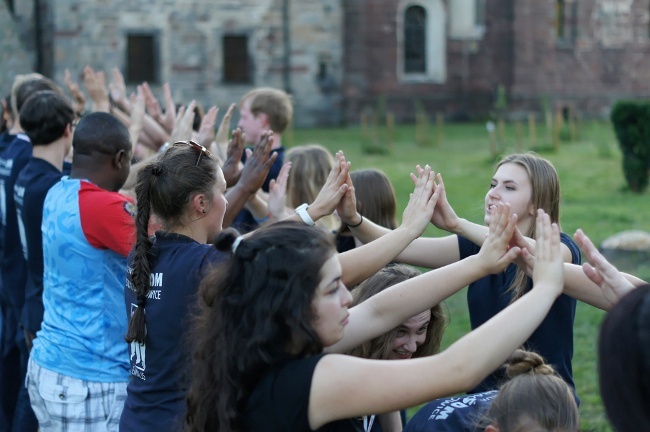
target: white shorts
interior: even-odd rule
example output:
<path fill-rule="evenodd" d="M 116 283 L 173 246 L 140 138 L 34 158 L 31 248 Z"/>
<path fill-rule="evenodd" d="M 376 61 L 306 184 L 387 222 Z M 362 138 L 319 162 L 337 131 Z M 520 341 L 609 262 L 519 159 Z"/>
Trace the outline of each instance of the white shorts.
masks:
<path fill-rule="evenodd" d="M 78 431 L 89 432 L 118 432 L 120 418 L 127 394 L 127 382 L 112 383 L 90 382 L 70 377 L 41 367 L 30 358 L 25 383 L 29 393 L 31 406 L 37 418 L 42 432 L 54 431 L 61 432 L 74 432 Z"/>

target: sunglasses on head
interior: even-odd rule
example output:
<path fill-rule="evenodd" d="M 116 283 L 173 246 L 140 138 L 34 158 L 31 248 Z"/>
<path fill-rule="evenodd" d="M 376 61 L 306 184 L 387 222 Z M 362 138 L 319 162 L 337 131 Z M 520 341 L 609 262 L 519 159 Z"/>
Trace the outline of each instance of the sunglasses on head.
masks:
<path fill-rule="evenodd" d="M 209 150 L 205 147 L 191 140 L 186 140 L 188 141 L 181 141 L 175 142 L 174 146 L 175 145 L 188 145 L 193 148 L 199 151 L 198 157 L 195 166 L 198 166 L 204 154 L 205 155 L 209 157 L 210 157 L 211 154 Z"/>

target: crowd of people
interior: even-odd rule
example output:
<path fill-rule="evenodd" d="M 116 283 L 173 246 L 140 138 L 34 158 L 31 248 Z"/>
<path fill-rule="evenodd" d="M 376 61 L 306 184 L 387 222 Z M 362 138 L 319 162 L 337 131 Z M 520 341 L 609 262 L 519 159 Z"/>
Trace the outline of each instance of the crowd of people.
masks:
<path fill-rule="evenodd" d="M 573 329 L 577 300 L 608 311 L 598 339 L 599 376 L 602 397 L 610 423 L 619 431 L 650 430 L 650 285 L 611 266 L 580 229 L 572 237 L 560 231 L 560 180 L 552 164 L 534 153 L 506 155 L 497 165 L 485 197 L 483 226 L 458 216 L 449 202 L 442 177 L 427 165 L 414 167 L 412 193 L 398 225 L 396 198 L 390 179 L 378 169 L 353 170 L 343 151 L 333 154 L 317 143 L 284 149 L 281 138 L 294 117 L 291 97 L 277 88 L 256 88 L 231 105 L 217 128 L 218 108 L 203 109 L 194 101 L 177 106 L 169 86 L 164 84 L 164 110 L 146 82 L 129 95 L 120 70 L 113 70 L 108 83 L 104 74 L 86 66 L 79 86 L 67 71 L 65 89 L 41 74 L 16 75 L 10 95 L 3 99 L 0 144 L 0 431 L 386 431 L 579 431 L 579 398 L 572 375 Z M 448 318 L 441 303 L 467 285 L 471 332 L 441 352 L 441 340 Z M 429 223 L 450 235 L 434 238 L 422 237 Z M 422 404 L 420 411 L 407 421 L 405 409 Z M 239 109 L 237 129 L 229 131 L 234 110 Z"/>

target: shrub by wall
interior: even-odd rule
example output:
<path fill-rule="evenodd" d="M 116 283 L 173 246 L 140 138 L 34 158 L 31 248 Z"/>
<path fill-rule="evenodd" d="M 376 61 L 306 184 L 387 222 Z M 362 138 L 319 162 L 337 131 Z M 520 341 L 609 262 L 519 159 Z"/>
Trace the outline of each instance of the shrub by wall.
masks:
<path fill-rule="evenodd" d="M 647 188 L 650 170 L 650 101 L 620 101 L 612 108 L 611 119 L 623 157 L 623 169 L 626 180 L 631 190 L 638 193 L 642 192 Z"/>

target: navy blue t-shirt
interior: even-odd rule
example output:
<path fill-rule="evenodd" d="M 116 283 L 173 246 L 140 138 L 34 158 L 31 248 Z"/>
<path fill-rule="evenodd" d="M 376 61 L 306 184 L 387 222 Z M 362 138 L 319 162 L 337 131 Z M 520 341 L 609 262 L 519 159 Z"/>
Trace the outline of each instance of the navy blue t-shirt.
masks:
<path fill-rule="evenodd" d="M 259 224 L 255 220 L 252 214 L 246 209 L 242 209 L 235 218 L 232 223 L 232 227 L 243 233 L 249 232 L 257 228 Z M 277 178 L 284 162 L 284 147 L 280 147 L 271 151 L 271 155 L 274 152 L 279 154 L 271 167 L 262 187 L 263 192 L 268 192 L 270 181 Z M 242 155 L 242 163 L 246 163 L 246 151 Z"/>
<path fill-rule="evenodd" d="M 218 251 L 211 245 L 201 244 L 186 236 L 159 231 L 154 235 L 152 251 L 154 259 L 150 279 L 151 286 L 145 303 L 146 323 L 146 340 L 144 345 L 132 342 L 129 349 L 132 376 L 127 386 L 127 396 L 120 422 L 120 431 L 152 431 L 179 430 L 186 410 L 185 395 L 189 382 L 186 372 L 190 359 L 190 353 L 185 338 L 185 333 L 189 326 L 189 313 L 196 300 L 199 285 L 202 277 L 209 268 L 227 259 L 227 255 Z M 127 316 L 131 316 L 137 305 L 137 297 L 127 281 L 124 292 Z M 130 274 L 133 257 L 131 253 L 128 262 Z"/>
<path fill-rule="evenodd" d="M 0 272 L 2 276 L 3 290 L 12 307 L 16 314 L 16 318 L 19 318 L 24 302 L 24 292 L 27 275 L 27 269 L 22 250 L 14 198 L 14 185 L 19 173 L 31 158 L 32 150 L 31 142 L 26 135 L 19 133 L 11 139 L 12 135 L 2 136 L 3 141 L 12 139 L 0 152 L 0 229 L 3 246 L 3 255 L 0 261 Z"/>
<path fill-rule="evenodd" d="M 25 167 L 20 172 L 14 186 L 14 198 L 21 238 L 22 252 L 27 264 L 27 279 L 25 289 L 25 301 L 20 319 L 20 321 L 24 328 L 35 334 L 40 329 L 43 316 L 43 303 L 42 299 L 43 285 L 43 247 L 41 226 L 44 200 L 50 188 L 60 180 L 63 174 L 59 169 L 43 159 L 32 157 Z"/>
<path fill-rule="evenodd" d="M 403 432 L 481 432 L 484 430 L 478 427 L 481 418 L 498 394 L 497 389 L 487 392 L 437 399 L 422 406 L 406 425 Z"/>
<path fill-rule="evenodd" d="M 576 306 L 576 300 L 562 293 L 554 303 L 546 317 L 532 335 L 523 345 L 523 349 L 536 352 L 544 358 L 571 387 L 575 389 L 572 371 L 573 341 L 573 328 Z M 511 293 L 506 293 L 516 275 L 517 265 L 511 264 L 504 272 L 487 276 L 469 285 L 467 295 L 471 327 L 475 329 L 493 317 L 508 306 L 512 298 Z M 501 368 L 489 376 L 477 387 L 469 393 L 476 393 L 496 389 L 506 380 Z M 480 247 L 465 238 L 458 236 L 460 259 L 479 253 Z M 561 233 L 561 242 L 567 246 L 571 252 L 573 264 L 581 265 L 581 254 L 579 248 L 568 235 Z M 532 288 L 532 279 L 528 278 L 527 292 Z"/>

